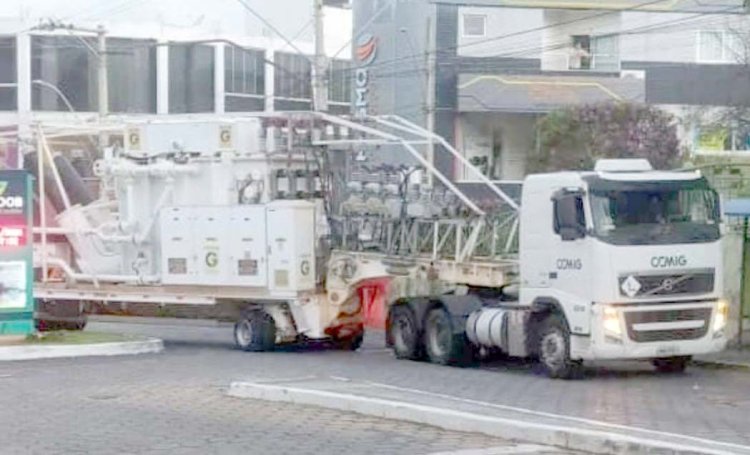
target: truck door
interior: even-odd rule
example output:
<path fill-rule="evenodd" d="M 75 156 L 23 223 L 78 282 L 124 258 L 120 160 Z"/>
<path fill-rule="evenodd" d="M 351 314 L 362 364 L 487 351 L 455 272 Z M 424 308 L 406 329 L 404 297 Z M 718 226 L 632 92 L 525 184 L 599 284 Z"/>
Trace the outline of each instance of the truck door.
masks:
<path fill-rule="evenodd" d="M 589 333 L 589 324 L 592 282 L 596 276 L 592 266 L 587 235 L 586 211 L 584 205 L 584 195 L 582 191 L 564 189 L 555 193 L 552 199 L 553 219 L 553 231 L 547 263 L 549 272 L 549 286 L 551 293 L 562 306 L 568 321 L 572 333 L 585 334 Z"/>

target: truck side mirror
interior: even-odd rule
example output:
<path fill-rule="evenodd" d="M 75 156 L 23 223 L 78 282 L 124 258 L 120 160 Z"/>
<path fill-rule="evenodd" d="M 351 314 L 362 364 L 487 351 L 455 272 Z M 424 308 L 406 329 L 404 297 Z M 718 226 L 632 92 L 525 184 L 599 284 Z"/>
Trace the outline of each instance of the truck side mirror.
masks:
<path fill-rule="evenodd" d="M 582 197 L 580 193 L 564 193 L 556 195 L 553 199 L 553 205 L 554 229 L 556 233 L 560 235 L 563 241 L 571 241 L 585 237 L 586 231 Z"/>

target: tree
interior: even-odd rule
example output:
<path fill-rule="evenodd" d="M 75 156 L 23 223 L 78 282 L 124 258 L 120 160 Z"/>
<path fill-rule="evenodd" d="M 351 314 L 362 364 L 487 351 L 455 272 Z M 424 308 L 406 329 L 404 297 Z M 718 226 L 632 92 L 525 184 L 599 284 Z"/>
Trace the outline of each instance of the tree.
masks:
<path fill-rule="evenodd" d="M 649 105 L 621 103 L 606 103 L 590 105 L 576 106 L 552 112 L 541 118 L 537 125 L 538 146 L 536 151 L 527 156 L 527 172 L 544 172 L 567 169 L 572 170 L 591 170 L 598 158 L 647 158 L 656 169 L 667 169 L 676 165 L 680 150 L 680 143 L 677 133 L 677 123 L 671 114 Z"/>

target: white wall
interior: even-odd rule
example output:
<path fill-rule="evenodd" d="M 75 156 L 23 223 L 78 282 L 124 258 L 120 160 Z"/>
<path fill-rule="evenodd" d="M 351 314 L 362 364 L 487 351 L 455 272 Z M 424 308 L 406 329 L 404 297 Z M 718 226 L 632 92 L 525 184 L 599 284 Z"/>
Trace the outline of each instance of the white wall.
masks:
<path fill-rule="evenodd" d="M 475 57 L 498 56 L 524 58 L 540 58 L 544 53 L 545 69 L 557 69 L 550 62 L 565 51 L 557 48 L 570 42 L 570 35 L 595 35 L 618 34 L 621 61 L 670 62 L 696 62 L 698 42 L 697 38 L 699 30 L 732 30 L 747 34 L 750 23 L 746 16 L 738 15 L 650 12 L 503 8 L 460 7 L 458 17 L 458 33 L 459 55 Z M 487 15 L 487 36 L 480 38 L 464 37 L 462 33 L 462 18 L 465 13 Z M 529 31 L 538 28 L 542 30 Z"/>
<path fill-rule="evenodd" d="M 542 70 L 565 70 L 569 69 L 567 57 L 571 49 L 571 36 L 578 35 L 589 35 L 593 36 L 600 35 L 614 34 L 621 30 L 621 17 L 619 12 L 605 13 L 597 11 L 549 10 L 544 10 L 544 20 L 545 28 L 542 35 L 543 54 L 542 61 Z"/>
<path fill-rule="evenodd" d="M 458 13 L 458 32 L 459 56 L 482 57 L 497 56 L 519 58 L 539 58 L 542 36 L 540 31 L 528 31 L 543 26 L 543 10 L 523 8 L 490 8 L 460 7 Z M 465 13 L 487 15 L 486 37 L 464 37 L 462 27 L 463 17 Z"/>
<path fill-rule="evenodd" d="M 495 147 L 500 146 L 500 153 L 499 162 L 496 167 L 499 171 L 499 178 L 503 180 L 519 180 L 524 177 L 526 156 L 534 148 L 534 127 L 537 116 L 524 114 L 484 113 L 465 113 L 460 115 L 457 126 L 458 147 L 467 159 L 480 156 L 491 156 Z M 470 175 L 464 173 L 462 168 L 457 171 L 457 178 L 471 180 Z"/>

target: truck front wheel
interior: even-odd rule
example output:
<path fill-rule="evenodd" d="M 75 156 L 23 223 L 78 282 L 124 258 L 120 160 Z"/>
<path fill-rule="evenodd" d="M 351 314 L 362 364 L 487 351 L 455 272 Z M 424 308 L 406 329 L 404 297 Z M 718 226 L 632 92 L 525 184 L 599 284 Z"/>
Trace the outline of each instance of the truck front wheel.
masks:
<path fill-rule="evenodd" d="M 275 345 L 276 331 L 275 324 L 272 317 L 264 311 L 260 310 L 252 310 L 245 313 L 241 319 L 235 324 L 234 331 L 234 336 L 237 347 L 245 351 L 253 352 L 272 351 Z"/>
<path fill-rule="evenodd" d="M 681 357 L 660 358 L 654 359 L 652 362 L 657 371 L 661 373 L 680 373 L 684 372 L 691 357 L 687 356 L 679 356 Z"/>
<path fill-rule="evenodd" d="M 538 337 L 539 343 L 537 351 L 539 360 L 547 375 L 551 378 L 570 379 L 579 377 L 582 373 L 582 362 L 570 359 L 570 338 L 568 329 L 561 317 L 555 314 L 551 314 L 542 322 Z"/>

